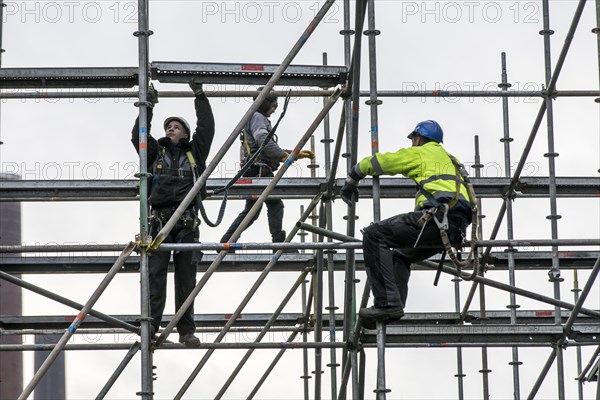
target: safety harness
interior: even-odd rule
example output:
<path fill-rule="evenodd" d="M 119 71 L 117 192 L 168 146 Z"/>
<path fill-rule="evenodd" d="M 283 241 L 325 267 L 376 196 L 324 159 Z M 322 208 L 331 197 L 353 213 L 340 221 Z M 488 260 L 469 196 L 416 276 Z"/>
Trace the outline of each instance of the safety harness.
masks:
<path fill-rule="evenodd" d="M 442 203 L 437 199 L 419 182 L 415 181 L 420 191 L 433 206 L 424 212 L 422 217 L 419 220 L 419 225 L 423 225 L 413 247 L 416 247 L 425 228 L 429 220 L 433 219 L 440 232 L 441 239 L 444 246 L 444 250 L 438 268 L 434 283 L 437 287 L 446 253 L 455 265 L 458 272 L 464 280 L 472 280 L 479 272 L 480 266 L 479 259 L 476 255 L 476 249 L 475 244 L 477 240 L 478 216 L 478 206 L 475 192 L 467 172 L 462 164 L 458 162 L 455 157 L 447 153 L 453 164 L 455 171 L 454 179 L 456 183 L 456 187 L 454 195 L 450 201 Z M 459 260 L 453 248 L 447 233 L 449 228 L 448 219 L 448 214 L 449 210 L 455 207 L 459 200 L 461 183 L 464 184 L 467 190 L 472 211 L 472 218 L 470 252 L 465 260 Z M 470 266 L 473 263 L 473 272 L 469 275 L 463 276 L 461 270 Z M 442 213 L 441 218 L 437 218 L 440 211 Z"/>
<path fill-rule="evenodd" d="M 187 171 L 180 168 L 163 168 L 163 162 L 157 163 L 155 167 L 155 179 L 159 180 L 161 175 L 166 175 L 184 177 L 195 177 L 197 173 L 197 166 L 195 160 L 191 151 L 187 151 L 185 155 L 191 167 L 191 171 Z M 174 243 L 181 243 L 184 237 L 194 231 L 199 226 L 199 221 L 193 209 L 188 209 L 178 218 L 182 221 L 184 229 L 180 230 L 174 239 Z M 164 221 L 168 221 L 176 210 L 176 206 L 170 208 L 152 209 L 150 217 L 150 225 L 156 224 L 158 231 L 162 230 Z M 161 154 L 161 159 L 165 159 L 166 149 L 163 147 Z M 157 181 L 153 181 L 153 187 L 158 184 Z"/>

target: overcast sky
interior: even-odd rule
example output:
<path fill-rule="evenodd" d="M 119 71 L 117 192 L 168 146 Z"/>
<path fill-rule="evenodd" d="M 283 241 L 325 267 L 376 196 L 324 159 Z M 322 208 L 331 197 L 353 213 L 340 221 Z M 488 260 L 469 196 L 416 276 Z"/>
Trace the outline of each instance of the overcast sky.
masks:
<path fill-rule="evenodd" d="M 540 1 L 377 1 L 376 8 L 378 89 L 383 90 L 480 90 L 496 88 L 501 78 L 500 53 L 507 53 L 508 79 L 514 90 L 540 90 L 545 84 L 541 5 Z M 1 101 L 1 171 L 20 174 L 24 179 L 132 179 L 137 169 L 137 156 L 130 142 L 130 130 L 137 112 L 132 99 L 28 100 Z M 312 19 L 322 1 L 150 1 L 150 61 L 280 63 Z M 2 67 L 128 67 L 137 65 L 137 1 L 4 1 Z M 392 151 L 410 144 L 406 137 L 418 121 L 435 118 L 444 128 L 446 148 L 466 163 L 473 164 L 474 135 L 479 135 L 483 177 L 504 176 L 502 105 L 498 98 L 384 99 L 379 111 L 380 151 Z M 22 207 L 23 243 L 123 243 L 133 239 L 138 229 L 138 208 L 136 202 L 58 203 L 24 203 Z M 553 103 L 557 176 L 598 177 L 600 106 L 590 98 L 559 98 Z M 449 399 L 457 397 L 455 349 L 387 350 L 388 399 Z M 557 85 L 558 90 L 599 90 L 597 37 L 590 30 L 597 26 L 593 1 L 588 3 Z M 94 398 L 125 353 L 120 351 L 67 353 L 67 394 L 72 399 Z M 326 51 L 330 65 L 343 65 L 343 2 L 336 3 L 293 63 L 319 66 Z M 196 313 L 231 313 L 252 283 L 255 274 L 215 274 L 196 300 Z M 558 200 L 559 238 L 598 238 L 600 213 L 597 199 Z M 158 379 L 154 385 L 156 398 L 172 398 L 202 356 L 203 351 L 157 351 L 154 357 Z M 438 288 L 432 287 L 433 273 L 414 273 L 406 312 L 454 311 L 453 285 L 447 276 Z M 257 396 L 270 399 L 297 399 L 302 397 L 301 351 L 290 351 Z M 550 239 L 550 201 L 546 200 L 516 200 L 514 208 L 516 239 Z M 189 389 L 187 398 L 213 398 L 242 354 L 224 350 L 216 354 Z M 516 166 L 542 100 L 538 98 L 510 98 L 511 164 Z M 132 275 L 117 277 L 95 308 L 106 313 L 139 314 L 139 279 Z M 321 108 L 321 98 L 294 99 L 278 132 L 282 147 L 292 148 Z M 86 302 L 102 276 L 27 276 L 28 280 L 80 302 Z M 217 126 L 211 159 L 250 105 L 249 99 L 211 99 Z M 493 399 L 513 398 L 511 350 L 490 348 L 490 391 Z M 278 273 L 270 277 L 246 312 L 272 312 L 296 278 L 296 274 Z M 554 66 L 578 2 L 571 0 L 550 3 L 551 54 Z M 239 379 L 226 394 L 227 398 L 245 398 L 275 352 L 255 354 Z M 526 396 L 550 353 L 550 349 L 520 349 L 521 392 Z M 544 119 L 522 176 L 548 176 L 546 123 Z M 466 349 L 465 354 L 465 396 L 472 399 L 481 398 L 481 350 Z M 155 136 L 161 136 L 160 123 L 168 115 L 182 115 L 193 121 L 193 99 L 162 99 L 155 109 Z M 131 399 L 139 389 L 140 362 L 137 356 L 108 395 L 110 399 Z M 24 292 L 24 314 L 74 315 L 74 311 Z M 553 292 L 545 272 L 517 274 L 517 285 L 551 296 Z M 231 201 L 223 224 L 217 228 L 202 226 L 201 241 L 216 242 L 243 205 Z M 368 106 L 361 107 L 359 159 L 371 153 Z M 574 348 L 565 351 L 567 398 L 577 398 Z M 236 142 L 212 176 L 229 177 L 235 172 L 239 154 Z M 241 241 L 268 241 L 265 214 L 244 234 Z M 488 236 L 501 204 L 499 200 L 484 200 L 484 237 Z M 412 209 L 412 200 L 383 200 L 382 218 Z M 509 295 L 489 289 L 487 309 L 506 310 Z M 553 367 L 537 398 L 556 398 L 556 373 Z M 289 230 L 298 217 L 302 201 L 286 201 L 285 227 Z M 371 201 L 360 201 L 357 229 L 373 220 Z M 345 204 L 335 201 L 334 228 L 345 233 Z M 375 386 L 375 353 L 368 351 L 367 396 Z M 572 301 L 572 271 L 564 271 L 561 291 L 564 301 Z M 364 36 L 362 90 L 368 89 L 367 40 Z M 74 343 L 117 340 L 132 341 L 132 337 L 77 338 Z M 304 159 L 287 176 L 311 176 Z M 522 310 L 551 308 L 546 305 L 518 298 Z M 343 275 L 336 275 L 336 297 L 339 306 L 343 297 Z M 32 354 L 26 354 L 25 383 L 32 377 Z M 155 84 L 158 90 L 187 90 L 187 85 Z M 598 309 L 599 296 L 596 286 L 586 307 Z M 172 285 L 169 281 L 166 313 L 173 313 Z M 332 132 L 336 132 L 340 105 L 332 110 Z M 296 296 L 286 311 L 299 313 L 300 297 Z M 329 397 L 329 373 L 324 374 L 323 398 Z M 491 278 L 507 282 L 507 273 L 491 272 Z M 216 216 L 218 202 L 208 202 L 211 215 Z M 323 147 L 317 147 L 317 158 L 323 166 Z M 585 364 L 594 349 L 583 348 Z M 584 392 L 591 396 L 595 389 L 587 384 Z M 323 136 L 321 127 L 316 133 L 317 145 Z M 579 273 L 581 287 L 589 274 Z M 462 284 L 463 300 L 470 285 Z M 224 88 L 206 84 L 206 91 Z M 498 238 L 507 237 L 503 226 Z M 338 176 L 346 174 L 343 162 Z"/>

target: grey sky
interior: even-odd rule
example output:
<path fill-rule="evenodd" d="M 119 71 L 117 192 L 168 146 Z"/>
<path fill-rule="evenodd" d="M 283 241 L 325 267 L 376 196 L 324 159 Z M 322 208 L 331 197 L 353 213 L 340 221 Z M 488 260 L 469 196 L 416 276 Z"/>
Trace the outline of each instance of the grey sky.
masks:
<path fill-rule="evenodd" d="M 515 90 L 540 90 L 544 84 L 544 63 L 541 2 L 533 1 L 377 1 L 376 8 L 378 89 L 383 90 L 480 90 L 496 88 L 500 78 L 500 52 L 507 52 L 508 78 Z M 20 174 L 25 179 L 131 179 L 137 168 L 137 157 L 129 139 L 136 112 L 132 99 L 28 100 L 1 101 L 1 170 Z M 150 61 L 280 63 L 323 3 L 316 1 L 150 1 Z M 137 1 L 5 1 L 2 67 L 112 67 L 137 65 Z M 473 164 L 473 135 L 479 134 L 484 177 L 504 176 L 502 105 L 498 98 L 385 98 L 379 110 L 380 151 L 393 151 L 410 143 L 405 137 L 419 120 L 435 119 L 444 127 L 446 148 L 467 164 Z M 81 203 L 23 203 L 23 243 L 122 243 L 133 239 L 138 229 L 138 210 L 135 202 Z M 557 176 L 598 176 L 600 145 L 599 105 L 588 98 L 559 98 L 553 103 Z M 387 353 L 388 398 L 450 399 L 457 397 L 455 349 L 390 349 Z M 598 90 L 598 51 L 595 27 L 594 3 L 589 1 L 557 85 L 558 90 Z M 68 352 L 67 391 L 69 399 L 93 398 L 125 353 L 115 352 Z M 319 65 L 325 51 L 331 65 L 344 65 L 342 2 L 336 4 L 293 63 Z M 196 300 L 196 313 L 232 313 L 254 278 L 254 274 L 216 274 Z M 558 199 L 559 238 L 598 238 L 600 214 L 597 199 Z M 158 378 L 154 385 L 157 398 L 172 398 L 198 361 L 203 351 L 159 351 L 155 355 Z M 453 285 L 446 276 L 439 288 L 432 287 L 433 274 L 414 273 L 406 312 L 454 311 Z M 291 351 L 260 392 L 259 399 L 302 398 L 301 351 Z M 515 238 L 550 238 L 549 199 L 515 201 Z M 509 102 L 513 168 L 518 161 L 542 100 L 536 98 L 510 98 Z M 212 398 L 239 359 L 241 352 L 226 351 L 216 354 L 188 391 L 189 398 Z M 139 313 L 139 288 L 137 276 L 118 276 L 96 307 L 106 313 Z M 278 132 L 283 147 L 293 147 L 320 109 L 321 99 L 294 99 Z M 31 281 L 79 302 L 86 302 L 101 276 L 31 276 Z M 211 99 L 218 129 L 210 156 L 214 155 L 251 103 L 248 99 Z M 512 373 L 509 349 L 490 349 L 492 399 L 512 398 Z M 271 276 L 247 310 L 253 312 L 272 312 L 297 275 L 281 273 Z M 576 0 L 550 2 L 552 62 L 554 66 L 577 4 Z M 244 398 L 275 352 L 255 354 L 240 379 L 227 393 L 227 398 Z M 520 349 L 522 393 L 528 393 L 551 349 Z M 477 348 L 465 350 L 465 398 L 473 399 L 481 397 L 481 354 Z M 524 176 L 548 176 L 546 124 L 544 120 L 528 160 Z M 161 99 L 155 110 L 154 136 L 161 136 L 160 123 L 168 115 L 194 116 L 192 99 Z M 131 399 L 139 389 L 139 358 L 135 359 L 109 394 L 110 399 Z M 71 310 L 24 293 L 25 315 L 74 314 Z M 517 274 L 517 285 L 552 296 L 545 272 Z M 218 228 L 201 227 L 201 241 L 216 242 L 242 206 L 230 201 L 224 223 Z M 359 159 L 371 153 L 368 105 L 361 108 Z M 237 142 L 212 176 L 229 177 L 237 170 L 238 154 Z M 576 398 L 574 349 L 566 350 L 566 381 L 568 398 Z M 500 200 L 484 200 L 484 238 L 490 231 L 500 207 Z M 264 214 L 243 236 L 241 241 L 268 240 Z M 412 208 L 412 200 L 383 200 L 382 218 Z M 548 399 L 556 397 L 556 373 L 553 368 L 537 398 Z M 505 310 L 509 295 L 489 290 L 488 309 Z M 372 221 L 371 201 L 360 200 L 358 229 Z M 285 227 L 297 221 L 301 201 L 286 201 Z M 335 229 L 345 233 L 345 204 L 335 201 L 334 220 Z M 375 352 L 368 351 L 367 395 L 375 386 Z M 363 89 L 368 89 L 367 38 L 363 37 Z M 572 272 L 565 271 L 562 297 L 571 302 Z M 305 160 L 300 160 L 292 176 L 311 176 Z M 519 299 L 522 309 L 550 309 L 546 305 Z M 598 309 L 600 296 L 596 286 L 586 307 Z M 343 276 L 339 275 L 335 292 L 339 306 L 343 297 Z M 158 90 L 187 90 L 187 86 L 155 83 Z M 26 383 L 31 377 L 33 355 L 26 353 Z M 332 114 L 332 132 L 336 132 L 340 109 L 337 105 Z M 506 282 L 506 273 L 492 272 L 489 277 Z M 210 215 L 216 217 L 218 202 L 208 202 Z M 299 295 L 287 310 L 299 313 Z M 328 397 L 329 374 L 325 373 L 323 394 Z M 169 296 L 166 313 L 173 313 L 173 300 Z M 585 363 L 594 349 L 583 348 Z M 322 147 L 317 147 L 317 157 L 323 166 Z M 425 378 L 435 384 L 416 385 Z M 206 84 L 207 91 L 223 88 Z M 342 162 L 339 177 L 344 176 L 345 166 Z M 462 284 L 463 297 L 470 285 Z M 319 128 L 316 143 L 324 136 Z M 579 277 L 583 283 L 588 275 L 584 272 Z M 120 335 L 116 340 L 133 341 Z M 505 227 L 499 237 L 506 238 Z"/>

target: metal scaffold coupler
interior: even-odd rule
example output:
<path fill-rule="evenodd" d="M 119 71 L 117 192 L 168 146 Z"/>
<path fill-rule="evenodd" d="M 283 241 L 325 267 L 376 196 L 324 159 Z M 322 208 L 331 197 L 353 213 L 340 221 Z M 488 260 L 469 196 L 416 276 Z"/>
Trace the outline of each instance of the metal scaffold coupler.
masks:
<path fill-rule="evenodd" d="M 142 36 L 146 36 L 148 37 L 152 35 L 153 35 L 154 32 L 152 30 L 149 30 L 145 31 L 137 31 L 133 32 L 133 35 L 136 37 Z"/>

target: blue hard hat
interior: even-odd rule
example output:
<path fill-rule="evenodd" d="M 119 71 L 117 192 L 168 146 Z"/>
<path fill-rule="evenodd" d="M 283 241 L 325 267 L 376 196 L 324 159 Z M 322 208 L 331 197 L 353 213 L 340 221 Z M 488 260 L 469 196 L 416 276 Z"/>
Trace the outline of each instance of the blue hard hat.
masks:
<path fill-rule="evenodd" d="M 430 120 L 419 122 L 415 128 L 408 136 L 409 140 L 413 138 L 415 134 L 425 137 L 439 143 L 443 143 L 443 131 L 440 125 L 436 121 Z"/>

